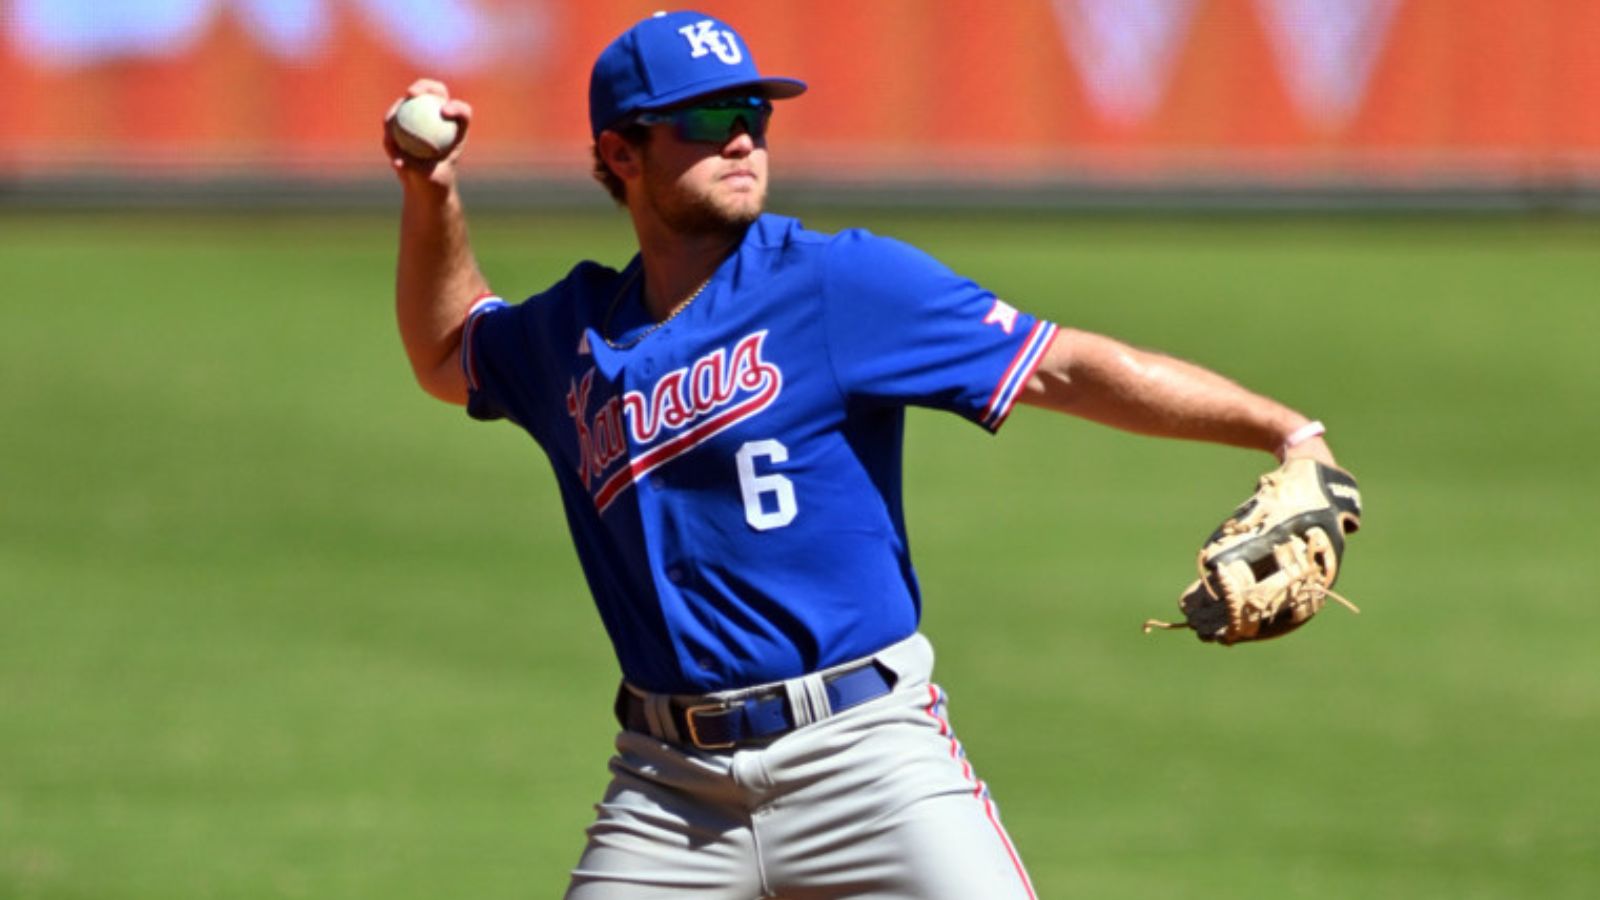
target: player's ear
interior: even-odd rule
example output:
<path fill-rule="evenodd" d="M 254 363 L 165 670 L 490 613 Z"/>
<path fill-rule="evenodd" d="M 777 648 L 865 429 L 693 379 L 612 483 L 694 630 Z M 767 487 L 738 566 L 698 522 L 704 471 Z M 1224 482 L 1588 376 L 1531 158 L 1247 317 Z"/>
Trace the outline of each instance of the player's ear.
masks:
<path fill-rule="evenodd" d="M 614 130 L 604 130 L 598 137 L 597 144 L 601 158 L 610 169 L 620 178 L 626 180 L 638 176 L 642 169 L 640 149 L 629 142 Z"/>

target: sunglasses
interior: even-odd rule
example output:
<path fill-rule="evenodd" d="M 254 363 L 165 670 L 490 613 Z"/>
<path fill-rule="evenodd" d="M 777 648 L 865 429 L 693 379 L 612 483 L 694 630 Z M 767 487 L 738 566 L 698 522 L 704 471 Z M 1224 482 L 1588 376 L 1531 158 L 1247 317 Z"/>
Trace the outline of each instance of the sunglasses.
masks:
<path fill-rule="evenodd" d="M 733 137 L 737 125 L 742 122 L 747 133 L 755 140 L 761 140 L 765 135 L 773 109 L 771 102 L 759 96 L 743 96 L 718 100 L 674 110 L 641 113 L 634 120 L 642 125 L 673 124 L 677 137 L 684 141 L 723 144 Z"/>

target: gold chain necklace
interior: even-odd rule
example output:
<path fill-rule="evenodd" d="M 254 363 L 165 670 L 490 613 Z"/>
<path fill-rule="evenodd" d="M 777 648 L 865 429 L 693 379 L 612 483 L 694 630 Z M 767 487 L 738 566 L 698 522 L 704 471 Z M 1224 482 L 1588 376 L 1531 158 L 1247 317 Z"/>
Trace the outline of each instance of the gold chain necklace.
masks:
<path fill-rule="evenodd" d="M 631 339 L 623 343 L 614 342 L 609 336 L 612 319 L 624 297 L 638 279 L 642 269 L 642 265 L 635 270 L 619 289 L 610 304 L 600 330 L 600 334 L 606 345 L 615 350 L 626 350 L 635 346 L 647 337 L 673 320 L 691 304 L 705 289 L 716 272 L 708 276 L 683 300 L 676 305 L 665 317 Z"/>

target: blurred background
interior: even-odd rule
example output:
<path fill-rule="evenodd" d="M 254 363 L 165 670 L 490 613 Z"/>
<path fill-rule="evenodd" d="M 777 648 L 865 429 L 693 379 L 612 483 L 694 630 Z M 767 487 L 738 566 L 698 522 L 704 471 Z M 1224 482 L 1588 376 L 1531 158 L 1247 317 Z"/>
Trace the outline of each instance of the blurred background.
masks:
<path fill-rule="evenodd" d="M 1363 612 L 1331 608 L 1288 640 L 1224 650 L 1137 626 L 1173 614 L 1200 542 L 1272 462 L 1265 454 L 1131 437 L 1070 418 L 1018 411 L 997 440 L 953 418 L 913 409 L 907 421 L 907 521 L 952 717 L 1045 898 L 1592 898 L 1600 895 L 1600 556 L 1594 554 L 1600 311 L 1600 2 L 1565 0 L 702 0 L 743 32 L 764 69 L 811 85 L 773 120 L 774 208 L 823 231 L 859 225 L 912 242 L 1030 312 L 1197 360 L 1327 421 L 1333 448 L 1361 480 L 1369 509 L 1338 586 Z M 515 427 L 475 424 L 416 389 L 394 332 L 392 296 L 398 192 L 378 147 L 382 114 L 415 76 L 440 76 L 478 109 L 463 170 L 477 256 L 492 285 L 514 299 L 538 293 L 585 257 L 621 267 L 635 250 L 628 221 L 590 179 L 585 82 L 598 50 L 656 3 L 603 0 L 0 0 L 0 798 L 0 899 L 559 897 L 605 780 L 617 669 L 581 579 L 543 456 Z"/>
<path fill-rule="evenodd" d="M 941 202 L 956 196 L 992 203 L 1184 203 L 1593 208 L 1600 179 L 1600 7 L 1582 0 L 1179 0 L 822 0 L 758 3 L 710 1 L 700 8 L 735 21 L 767 69 L 809 80 L 812 93 L 782 109 L 776 146 L 786 187 Z M 219 202 L 254 184 L 260 201 L 347 201 L 356 187 L 373 188 L 375 123 L 401 88 L 422 73 L 443 79 L 477 107 L 471 164 L 479 181 L 513 182 L 516 189 L 483 192 L 498 202 L 548 202 L 587 182 L 586 84 L 592 59 L 620 28 L 656 6 L 630 0 L 5 0 L 0 74 L 9 88 L 0 154 L 0 192 L 37 201 L 134 192 L 147 199 Z"/>

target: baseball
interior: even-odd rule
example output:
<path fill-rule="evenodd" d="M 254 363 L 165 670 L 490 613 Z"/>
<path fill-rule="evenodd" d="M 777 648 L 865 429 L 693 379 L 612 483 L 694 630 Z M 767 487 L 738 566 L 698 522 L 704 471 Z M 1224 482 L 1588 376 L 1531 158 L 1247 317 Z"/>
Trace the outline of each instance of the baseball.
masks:
<path fill-rule="evenodd" d="M 403 101 L 394 112 L 389 125 L 392 137 L 402 151 L 418 160 L 429 161 L 443 157 L 453 148 L 459 136 L 459 123 L 440 115 L 444 98 L 436 94 L 421 94 Z"/>

